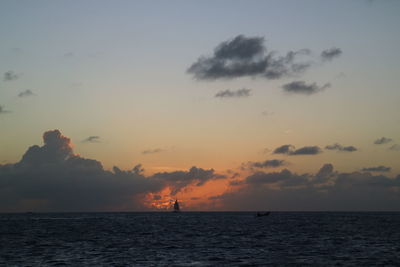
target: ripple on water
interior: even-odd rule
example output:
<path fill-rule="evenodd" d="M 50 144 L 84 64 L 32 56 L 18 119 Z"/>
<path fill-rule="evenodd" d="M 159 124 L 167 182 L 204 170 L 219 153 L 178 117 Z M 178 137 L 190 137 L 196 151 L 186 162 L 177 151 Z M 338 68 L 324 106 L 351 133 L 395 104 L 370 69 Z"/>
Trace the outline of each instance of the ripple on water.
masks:
<path fill-rule="evenodd" d="M 284 264 L 303 265 L 348 265 L 399 265 L 400 258 L 400 213 L 282 213 L 276 212 L 267 217 L 257 218 L 251 213 L 110 213 L 46 214 L 0 214 L 0 265 L 15 265 L 19 266 L 40 265 L 62 266 L 67 265 L 145 265 L 170 266 L 261 265 L 280 265 Z"/>

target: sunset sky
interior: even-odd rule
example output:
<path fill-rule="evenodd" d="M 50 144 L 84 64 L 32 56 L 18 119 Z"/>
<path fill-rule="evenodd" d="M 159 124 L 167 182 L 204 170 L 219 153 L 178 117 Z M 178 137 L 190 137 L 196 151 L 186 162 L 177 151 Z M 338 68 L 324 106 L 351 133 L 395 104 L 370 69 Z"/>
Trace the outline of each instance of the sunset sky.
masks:
<path fill-rule="evenodd" d="M 400 52 L 400 0 L 313 1 L 286 0 L 266 1 L 42 1 L 2 0 L 0 4 L 0 211 L 28 211 L 125 210 L 168 209 L 172 200 L 179 199 L 186 210 L 400 210 Z"/>

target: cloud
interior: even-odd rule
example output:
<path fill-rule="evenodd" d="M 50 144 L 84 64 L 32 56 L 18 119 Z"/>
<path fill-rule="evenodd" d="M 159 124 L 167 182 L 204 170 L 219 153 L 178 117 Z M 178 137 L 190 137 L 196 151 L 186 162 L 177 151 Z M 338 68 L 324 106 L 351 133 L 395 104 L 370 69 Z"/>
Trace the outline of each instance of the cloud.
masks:
<path fill-rule="evenodd" d="M 145 197 L 151 195 L 151 201 L 159 199 L 163 190 L 170 189 L 170 196 L 174 196 L 190 187 L 199 187 L 211 181 L 229 178 L 217 173 L 212 169 L 205 169 L 194 166 L 188 170 L 155 173 L 144 177 L 142 165 L 138 164 L 131 170 L 122 170 L 115 166 L 112 171 L 105 170 L 99 161 L 84 158 L 74 153 L 70 139 L 56 129 L 43 133 L 43 145 L 32 145 L 17 163 L 0 165 L 0 212 L 29 211 L 97 211 L 120 210 L 143 210 L 148 208 L 144 204 Z M 287 169 L 277 172 L 268 172 L 259 171 L 241 179 L 235 176 L 226 192 L 212 197 L 214 207 L 219 207 L 223 210 L 378 210 L 400 210 L 400 174 L 395 179 L 382 175 L 374 175 L 369 172 L 359 172 L 343 173 L 335 171 L 332 164 L 328 163 L 323 165 L 316 174 L 298 174 Z"/>
<path fill-rule="evenodd" d="M 10 70 L 10 71 L 5 72 L 3 76 L 3 80 L 6 81 L 12 81 L 16 80 L 21 76 L 15 73 L 15 72 Z"/>
<path fill-rule="evenodd" d="M 67 52 L 63 54 L 64 57 L 69 58 L 73 57 L 76 55 L 72 52 Z"/>
<path fill-rule="evenodd" d="M 316 184 L 326 183 L 328 181 L 332 178 L 333 178 L 335 174 L 333 165 L 329 163 L 327 163 L 323 165 L 317 173 L 316 172 L 315 179 L 312 181 Z"/>
<path fill-rule="evenodd" d="M 325 149 L 330 150 L 335 150 L 345 152 L 352 152 L 357 151 L 357 148 L 353 146 L 343 146 L 337 143 L 336 143 L 332 145 L 327 145 L 325 148 Z"/>
<path fill-rule="evenodd" d="M 261 162 L 250 162 L 250 166 L 257 168 L 274 168 L 283 166 L 287 163 L 283 160 L 273 159 L 272 160 L 268 160 Z"/>
<path fill-rule="evenodd" d="M 215 95 L 216 98 L 236 98 L 249 97 L 250 95 L 251 89 L 242 88 L 242 89 L 235 90 L 231 90 L 227 89 L 228 90 L 222 90 L 218 92 Z"/>
<path fill-rule="evenodd" d="M 183 171 L 167 172 L 157 173 L 152 176 L 152 180 L 153 179 L 161 181 L 167 185 L 172 189 L 171 194 L 175 195 L 179 192 L 184 188 L 188 186 L 193 184 L 196 186 L 202 186 L 207 182 L 211 180 L 222 179 L 227 178 L 226 176 L 218 174 L 212 169 L 207 170 L 193 166 L 189 171 Z"/>
<path fill-rule="evenodd" d="M 144 169 L 141 164 L 137 164 L 137 166 L 136 164 L 132 170 L 133 173 L 138 174 L 142 174 L 144 171 Z"/>
<path fill-rule="evenodd" d="M 393 141 L 393 139 L 384 137 L 383 137 L 376 139 L 374 142 L 374 144 L 378 145 L 385 144 L 389 143 Z"/>
<path fill-rule="evenodd" d="M 399 144 L 396 144 L 392 145 L 389 149 L 389 150 L 396 151 L 400 151 L 400 145 Z"/>
<path fill-rule="evenodd" d="M 318 146 L 307 146 L 297 149 L 292 145 L 282 145 L 274 150 L 273 153 L 274 154 L 278 154 L 297 155 L 315 155 L 323 152 L 322 151 Z"/>
<path fill-rule="evenodd" d="M 280 172 L 264 173 L 266 172 L 258 172 L 249 176 L 245 179 L 245 183 L 248 184 L 271 184 L 278 183 L 283 186 L 296 186 L 301 185 L 305 183 L 307 183 L 307 176 L 304 175 L 300 176 L 293 173 L 286 169 L 285 169 Z"/>
<path fill-rule="evenodd" d="M 322 151 L 318 146 L 307 146 L 297 149 L 290 154 L 291 155 L 315 155 L 323 152 Z"/>
<path fill-rule="evenodd" d="M 11 111 L 5 110 L 3 106 L 0 106 L 0 114 L 8 113 Z"/>
<path fill-rule="evenodd" d="M 213 169 L 207 170 L 195 167 L 187 171 L 181 171 L 157 173 L 151 176 L 144 177 L 142 165 L 138 164 L 131 170 L 122 170 L 115 166 L 112 171 L 104 170 L 102 164 L 98 161 L 84 158 L 74 153 L 70 139 L 62 134 L 59 130 L 53 130 L 43 133 L 43 146 L 34 145 L 30 147 L 19 162 L 12 164 L 0 165 L 0 211 L 4 212 L 11 211 L 94 211 L 121 210 L 139 210 L 148 209 L 143 205 L 146 194 L 156 194 L 164 189 L 169 188 L 176 194 L 187 186 L 200 186 L 211 180 L 224 178 L 224 176 L 215 173 Z"/>
<path fill-rule="evenodd" d="M 361 170 L 365 172 L 388 172 L 392 169 L 390 167 L 386 167 L 381 165 L 381 166 L 374 167 L 362 168 Z"/>
<path fill-rule="evenodd" d="M 288 145 L 283 145 L 277 148 L 273 151 L 273 154 L 289 154 L 293 151 L 294 147 L 293 145 L 287 144 Z"/>
<path fill-rule="evenodd" d="M 321 56 L 322 60 L 329 61 L 327 60 L 332 60 L 334 58 L 338 57 L 342 54 L 342 50 L 339 48 L 334 48 L 327 49 L 321 52 Z"/>
<path fill-rule="evenodd" d="M 309 49 L 288 52 L 285 56 L 278 56 L 273 52 L 269 52 L 265 46 L 263 37 L 247 37 L 243 35 L 239 35 L 232 39 L 221 43 L 215 48 L 212 56 L 208 57 L 202 56 L 188 68 L 187 72 L 200 80 L 232 79 L 242 77 L 263 77 L 267 79 L 278 79 L 282 77 L 304 72 L 307 69 L 311 66 L 311 62 L 297 62 L 297 57 L 311 54 Z"/>
<path fill-rule="evenodd" d="M 160 153 L 165 151 L 165 149 L 157 148 L 155 149 L 150 149 L 142 151 L 142 154 L 146 155 L 149 154 L 153 154 Z"/>
<path fill-rule="evenodd" d="M 82 139 L 82 143 L 100 143 L 100 136 L 90 136 L 88 137 L 83 140 Z"/>
<path fill-rule="evenodd" d="M 330 87 L 330 83 L 327 83 L 319 87 L 316 83 L 312 83 L 308 84 L 304 81 L 293 81 L 293 82 L 285 84 L 281 87 L 287 92 L 290 93 L 303 94 L 310 95 L 318 92 Z"/>
<path fill-rule="evenodd" d="M 270 116 L 276 114 L 274 112 L 268 111 L 264 111 L 260 113 L 264 116 Z"/>
<path fill-rule="evenodd" d="M 320 210 L 329 211 L 396 211 L 400 210 L 400 174 L 396 178 L 392 178 L 382 175 L 373 175 L 367 172 L 361 172 L 343 173 L 334 171 L 333 164 L 326 163 L 316 174 L 298 174 L 285 169 L 279 172 L 258 172 L 250 175 L 244 179 L 231 182 L 231 187 L 224 193 L 213 197 L 217 203 L 221 210 L 269 210 L 310 211 L 316 211 Z"/>
<path fill-rule="evenodd" d="M 27 97 L 36 95 L 30 90 L 28 88 L 27 90 L 23 91 L 18 94 L 18 97 Z"/>

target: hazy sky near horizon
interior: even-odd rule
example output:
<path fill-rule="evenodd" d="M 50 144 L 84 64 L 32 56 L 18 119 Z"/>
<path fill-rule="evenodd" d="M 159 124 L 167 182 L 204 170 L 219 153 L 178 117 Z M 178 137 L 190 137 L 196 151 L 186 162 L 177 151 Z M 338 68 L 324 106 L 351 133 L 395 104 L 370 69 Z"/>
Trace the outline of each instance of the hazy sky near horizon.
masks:
<path fill-rule="evenodd" d="M 73 142 L 74 152 L 83 157 L 100 161 L 108 171 L 114 166 L 127 170 L 141 162 L 147 175 L 178 170 L 187 170 L 194 166 L 222 173 L 228 169 L 240 172 L 244 164 L 269 160 L 284 160 L 287 164 L 276 166 L 272 171 L 281 171 L 284 167 L 299 173 L 314 173 L 326 163 L 333 164 L 339 172 L 356 172 L 364 169 L 393 178 L 400 173 L 400 89 L 400 66 L 399 1 L 297 1 L 59 1 L 4 1 L 0 3 L 0 127 L 0 164 L 19 162 L 29 146 L 42 144 L 41 136 L 48 130 L 58 129 Z M 217 76 L 205 78 L 201 68 L 222 62 L 235 63 L 242 69 L 252 63 L 262 63 L 263 57 L 291 70 L 279 77 L 269 78 L 265 71 L 229 75 L 212 73 Z M 243 40 L 242 46 L 248 49 L 251 42 L 264 48 L 247 58 L 236 54 L 231 59 L 217 54 L 218 48 L 234 44 L 234 40 Z M 293 146 L 287 153 L 273 153 L 276 148 L 289 144 Z M 294 152 L 303 147 L 319 147 L 316 153 Z M 297 53 L 293 62 L 287 57 L 290 50 Z M 295 63 L 304 63 L 304 71 L 297 71 Z M 201 69 L 190 70 L 198 62 Z M 382 144 L 373 143 L 383 137 Z M 381 166 L 389 169 L 372 169 Z"/>

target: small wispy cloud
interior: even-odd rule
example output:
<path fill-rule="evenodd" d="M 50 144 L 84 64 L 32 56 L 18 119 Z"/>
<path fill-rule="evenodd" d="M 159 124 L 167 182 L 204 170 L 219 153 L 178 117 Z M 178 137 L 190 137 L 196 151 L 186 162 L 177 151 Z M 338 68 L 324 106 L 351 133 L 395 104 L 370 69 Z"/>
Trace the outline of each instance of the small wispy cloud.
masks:
<path fill-rule="evenodd" d="M 73 57 L 76 55 L 72 52 L 67 52 L 63 54 L 64 57 L 69 58 Z"/>
<path fill-rule="evenodd" d="M 308 84 L 304 81 L 294 81 L 283 85 L 282 87 L 286 92 L 290 93 L 301 94 L 310 95 L 321 91 L 325 89 L 330 87 L 331 86 L 330 82 L 320 86 L 315 83 L 316 82 Z"/>
<path fill-rule="evenodd" d="M 389 149 L 389 150 L 396 151 L 400 151 L 400 145 L 399 144 L 396 144 L 392 145 Z"/>
<path fill-rule="evenodd" d="M 8 113 L 11 111 L 5 110 L 3 106 L 0 106 L 0 114 Z"/>
<path fill-rule="evenodd" d="M 274 112 L 268 111 L 264 111 L 260 113 L 264 116 L 270 116 L 276 114 Z"/>
<path fill-rule="evenodd" d="M 219 98 L 238 98 L 249 97 L 250 95 L 251 89 L 241 88 L 243 89 L 233 90 L 228 89 L 226 90 L 222 90 L 216 93 L 214 97 Z"/>
<path fill-rule="evenodd" d="M 390 143 L 392 140 L 393 142 L 393 139 L 384 137 L 383 137 L 376 139 L 374 142 L 374 144 L 378 145 Z"/>
<path fill-rule="evenodd" d="M 342 50 L 339 48 L 334 47 L 334 48 L 327 49 L 321 52 L 321 56 L 322 60 L 328 61 L 326 60 L 332 60 L 334 58 L 338 57 L 342 54 Z"/>
<path fill-rule="evenodd" d="M 271 159 L 273 160 L 268 160 L 261 162 L 250 162 L 250 166 L 257 168 L 275 168 L 283 166 L 287 163 L 283 160 L 275 159 Z"/>
<path fill-rule="evenodd" d="M 345 152 L 354 152 L 358 150 L 356 147 L 352 146 L 343 146 L 337 143 L 336 143 L 332 145 L 328 145 L 324 148 L 328 150 L 333 150 Z"/>
<path fill-rule="evenodd" d="M 28 90 L 23 91 L 18 94 L 18 97 L 22 97 L 20 98 L 25 97 L 33 96 L 35 95 L 32 91 L 28 89 Z"/>
<path fill-rule="evenodd" d="M 361 170 L 367 172 L 388 172 L 392 169 L 390 167 L 386 167 L 381 165 L 382 166 L 370 167 L 366 168 L 362 168 Z"/>
<path fill-rule="evenodd" d="M 3 80 L 6 81 L 12 81 L 17 80 L 20 76 L 19 74 L 15 73 L 16 72 L 10 70 L 10 71 L 5 72 L 3 76 Z"/>
<path fill-rule="evenodd" d="M 146 155 L 149 154 L 153 154 L 160 153 L 165 151 L 165 149 L 160 148 L 156 148 L 154 149 L 150 149 L 142 151 L 142 154 Z"/>
<path fill-rule="evenodd" d="M 90 136 L 88 137 L 83 140 L 82 139 L 82 143 L 100 143 L 101 141 L 101 140 L 100 136 Z"/>

